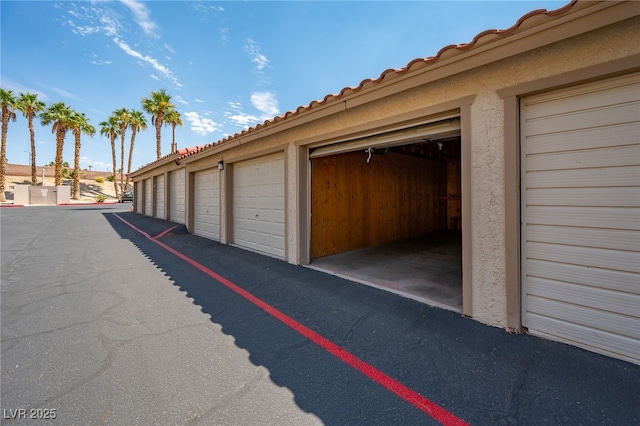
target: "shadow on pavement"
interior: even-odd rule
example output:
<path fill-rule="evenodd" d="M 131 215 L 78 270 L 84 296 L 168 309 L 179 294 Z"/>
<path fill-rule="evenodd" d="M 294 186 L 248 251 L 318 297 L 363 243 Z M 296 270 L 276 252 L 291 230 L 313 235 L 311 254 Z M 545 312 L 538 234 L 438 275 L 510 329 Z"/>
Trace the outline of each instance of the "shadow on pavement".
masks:
<path fill-rule="evenodd" d="M 462 317 L 456 313 L 436 308 L 323 273 L 189 234 L 182 224 L 160 238 L 162 242 L 219 274 L 437 404 L 472 424 L 629 424 L 639 422 L 640 390 L 640 367 L 573 347 L 527 335 L 513 335 Z M 237 346 L 248 350 L 252 363 L 268 368 L 272 382 L 292 390 L 298 407 L 317 416 L 327 424 L 436 424 L 422 412 L 355 370 L 245 299 L 145 237 L 108 212 L 103 214 L 117 232 L 135 245 L 229 335 L 234 336 Z M 154 237 L 177 224 L 128 212 L 118 212 L 119 216 Z"/>

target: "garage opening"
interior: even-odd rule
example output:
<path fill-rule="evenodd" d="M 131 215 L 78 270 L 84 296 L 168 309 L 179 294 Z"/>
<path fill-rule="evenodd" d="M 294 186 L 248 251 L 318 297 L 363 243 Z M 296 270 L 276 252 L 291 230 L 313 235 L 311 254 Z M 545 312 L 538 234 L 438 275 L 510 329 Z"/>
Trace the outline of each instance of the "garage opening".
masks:
<path fill-rule="evenodd" d="M 431 304 L 462 312 L 462 249 L 461 152 L 460 119 L 455 117 L 422 126 L 317 148 L 310 152 L 311 198 L 310 249 L 310 267 L 400 294 Z"/>

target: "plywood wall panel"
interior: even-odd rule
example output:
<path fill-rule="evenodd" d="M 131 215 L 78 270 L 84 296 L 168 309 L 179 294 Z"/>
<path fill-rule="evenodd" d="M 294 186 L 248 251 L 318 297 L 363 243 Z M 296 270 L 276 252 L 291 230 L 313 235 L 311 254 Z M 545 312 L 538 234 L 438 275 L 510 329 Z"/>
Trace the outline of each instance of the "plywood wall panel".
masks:
<path fill-rule="evenodd" d="M 447 228 L 447 204 L 439 198 L 447 192 L 446 164 L 391 152 L 384 155 L 374 155 L 368 164 L 366 153 L 359 151 L 312 159 L 312 178 L 311 257 L 315 258 L 411 237 Z"/>

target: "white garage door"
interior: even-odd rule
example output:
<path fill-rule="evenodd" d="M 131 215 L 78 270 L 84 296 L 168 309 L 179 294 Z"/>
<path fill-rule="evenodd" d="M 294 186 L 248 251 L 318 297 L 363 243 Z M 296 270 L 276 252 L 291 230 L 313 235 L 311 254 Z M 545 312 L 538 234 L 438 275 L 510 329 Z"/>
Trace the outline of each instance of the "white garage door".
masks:
<path fill-rule="evenodd" d="M 523 324 L 532 333 L 546 336 L 640 364 L 640 73 L 525 98 L 521 101 L 522 245 Z"/>
<path fill-rule="evenodd" d="M 194 185 L 194 234 L 219 241 L 220 235 L 220 207 L 219 200 L 220 196 L 219 185 L 219 171 L 216 169 L 195 172 Z"/>
<path fill-rule="evenodd" d="M 175 222 L 185 224 L 185 171 L 182 170 L 171 172 L 170 205 L 170 220 Z"/>
<path fill-rule="evenodd" d="M 165 195 L 165 180 L 163 175 L 156 177 L 155 199 L 156 203 L 156 217 L 158 218 L 165 219 L 165 205 L 164 201 Z"/>
<path fill-rule="evenodd" d="M 151 215 L 152 213 L 152 184 L 151 179 L 148 179 L 144 180 L 144 192 L 145 200 L 144 198 L 145 203 L 144 214 L 147 215 Z"/>
<path fill-rule="evenodd" d="M 237 245 L 273 255 L 280 258 L 285 258 L 284 193 L 284 154 L 281 153 L 235 164 L 233 169 L 234 241 Z"/>
<path fill-rule="evenodd" d="M 143 182 L 140 181 L 135 183 L 134 201 L 136 204 L 136 212 L 139 213 L 143 213 L 142 208 L 142 203 L 143 197 L 142 193 L 143 189 Z"/>

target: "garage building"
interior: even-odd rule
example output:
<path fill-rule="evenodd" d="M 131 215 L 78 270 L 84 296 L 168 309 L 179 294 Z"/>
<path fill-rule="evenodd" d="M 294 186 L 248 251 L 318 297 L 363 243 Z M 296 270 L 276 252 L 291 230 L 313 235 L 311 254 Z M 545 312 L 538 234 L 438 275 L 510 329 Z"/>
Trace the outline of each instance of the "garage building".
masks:
<path fill-rule="evenodd" d="M 484 323 L 528 332 L 640 364 L 640 43 L 640 2 L 576 2 L 552 11 L 532 11 L 506 30 L 482 32 L 467 44 L 445 47 L 432 57 L 416 59 L 400 70 L 387 70 L 376 79 L 363 82 L 204 147 L 171 154 L 134 172 L 137 212 L 186 224 L 188 231 L 223 244 L 231 244 L 300 265 L 312 267 L 456 311 Z"/>

